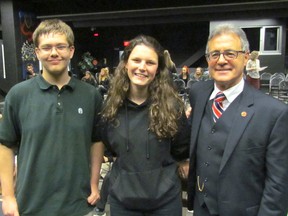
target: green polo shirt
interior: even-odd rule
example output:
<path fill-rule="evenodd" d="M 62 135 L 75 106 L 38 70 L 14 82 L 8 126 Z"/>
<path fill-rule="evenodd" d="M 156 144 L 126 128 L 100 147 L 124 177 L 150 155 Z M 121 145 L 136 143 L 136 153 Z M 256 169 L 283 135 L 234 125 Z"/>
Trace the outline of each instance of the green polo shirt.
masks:
<path fill-rule="evenodd" d="M 87 198 L 90 193 L 90 148 L 92 142 L 99 141 L 99 137 L 95 129 L 97 124 L 102 103 L 101 96 L 96 88 L 72 77 L 69 83 L 60 90 L 55 86 L 51 85 L 44 80 L 42 76 L 37 77 L 22 82 L 14 86 L 8 93 L 5 99 L 3 118 L 0 122 L 0 142 L 9 147 L 17 147 L 18 151 L 18 173 L 16 191 L 17 200 L 21 216 L 45 216 L 49 215 L 58 216 L 78 216 L 87 214 L 93 208 L 87 204 Z"/>

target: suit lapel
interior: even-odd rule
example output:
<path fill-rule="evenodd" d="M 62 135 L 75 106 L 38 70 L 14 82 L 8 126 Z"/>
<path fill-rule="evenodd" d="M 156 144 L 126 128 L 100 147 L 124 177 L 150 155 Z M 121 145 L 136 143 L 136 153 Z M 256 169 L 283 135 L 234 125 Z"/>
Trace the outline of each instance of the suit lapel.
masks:
<path fill-rule="evenodd" d="M 245 84 L 242 94 L 238 95 L 241 97 L 238 108 L 235 112 L 235 118 L 233 118 L 235 123 L 231 124 L 234 126 L 231 129 L 230 133 L 228 135 L 220 167 L 219 173 L 221 172 L 226 164 L 238 143 L 243 133 L 249 122 L 254 114 L 253 103 L 254 99 L 251 87 L 247 86 L 247 84 Z"/>

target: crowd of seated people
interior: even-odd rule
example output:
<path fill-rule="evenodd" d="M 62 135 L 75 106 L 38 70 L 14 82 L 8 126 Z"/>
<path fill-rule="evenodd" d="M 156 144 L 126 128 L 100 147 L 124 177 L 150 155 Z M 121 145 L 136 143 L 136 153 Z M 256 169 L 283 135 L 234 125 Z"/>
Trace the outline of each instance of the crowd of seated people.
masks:
<path fill-rule="evenodd" d="M 85 73 L 81 80 L 90 84 L 94 86 L 98 89 L 104 99 L 104 97 L 108 91 L 111 77 L 110 76 L 109 69 L 108 67 L 105 67 L 101 68 L 100 72 L 95 74 L 95 78 L 93 75 L 89 70 L 85 71 Z"/>
<path fill-rule="evenodd" d="M 209 74 L 205 73 L 204 69 L 201 67 L 197 67 L 193 73 L 191 72 L 188 66 L 184 65 L 181 69 L 179 75 L 178 73 L 177 77 L 173 76 L 175 78 L 173 79 L 177 89 L 178 89 L 179 94 L 185 97 L 185 95 L 188 95 L 189 91 L 189 90 L 194 83 L 200 81 L 205 81 L 209 79 L 210 79 Z"/>

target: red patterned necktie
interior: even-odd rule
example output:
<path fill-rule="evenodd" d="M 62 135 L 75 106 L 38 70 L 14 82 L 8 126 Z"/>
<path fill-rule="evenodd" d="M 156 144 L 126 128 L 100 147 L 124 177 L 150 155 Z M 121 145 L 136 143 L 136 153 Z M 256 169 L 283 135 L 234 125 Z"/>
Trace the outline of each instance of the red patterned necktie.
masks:
<path fill-rule="evenodd" d="M 214 122 L 216 122 L 221 116 L 224 111 L 223 109 L 223 105 L 222 103 L 225 99 L 226 98 L 224 94 L 222 93 L 224 92 L 218 92 L 214 99 L 212 106 L 213 118 Z"/>

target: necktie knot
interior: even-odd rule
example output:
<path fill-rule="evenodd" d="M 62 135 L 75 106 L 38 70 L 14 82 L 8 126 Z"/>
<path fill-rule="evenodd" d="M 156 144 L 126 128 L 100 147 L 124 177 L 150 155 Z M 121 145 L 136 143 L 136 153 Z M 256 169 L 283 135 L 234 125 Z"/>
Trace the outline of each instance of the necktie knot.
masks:
<path fill-rule="evenodd" d="M 216 95 L 214 100 L 218 103 L 222 103 L 225 99 L 226 98 L 223 92 L 218 92 L 217 95 Z"/>
<path fill-rule="evenodd" d="M 226 98 L 223 92 L 218 92 L 214 99 L 212 106 L 213 118 L 213 119 L 215 123 L 217 119 L 219 119 L 224 111 L 223 109 L 223 105 L 222 103 L 225 99 Z"/>

